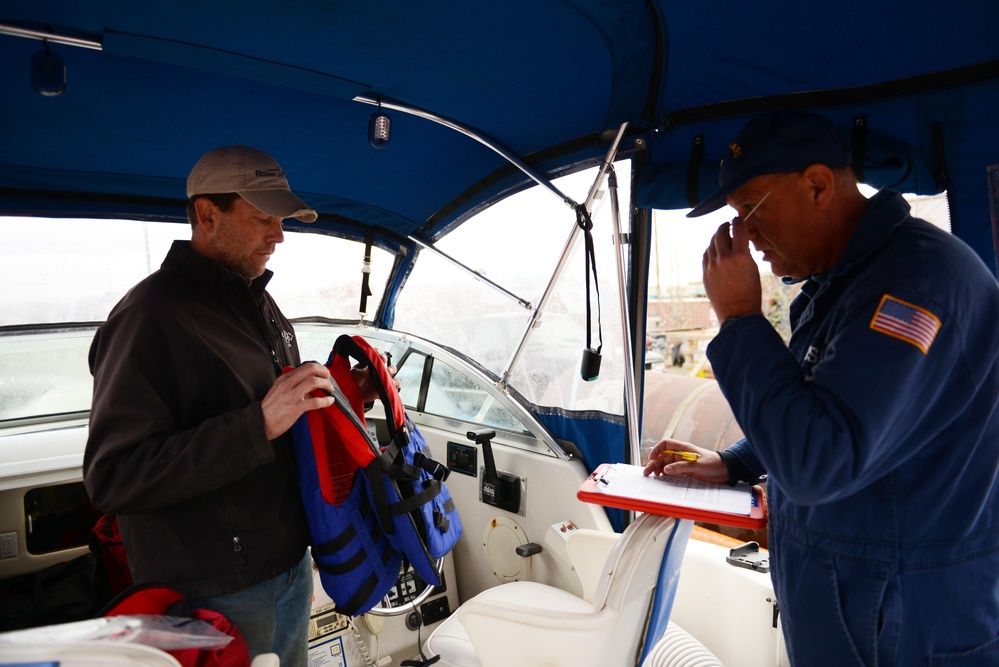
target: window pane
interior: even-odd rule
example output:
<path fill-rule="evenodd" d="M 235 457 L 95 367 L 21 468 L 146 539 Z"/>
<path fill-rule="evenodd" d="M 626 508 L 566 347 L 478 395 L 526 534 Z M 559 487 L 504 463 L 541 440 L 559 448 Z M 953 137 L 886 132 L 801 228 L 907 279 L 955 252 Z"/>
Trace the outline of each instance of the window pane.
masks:
<path fill-rule="evenodd" d="M 48 416 L 89 410 L 92 396 L 92 377 L 89 370 L 88 353 L 94 333 L 94 328 L 57 331 L 43 331 L 5 335 L 0 350 L 0 421 Z"/>
<path fill-rule="evenodd" d="M 417 352 L 407 355 L 399 367 L 395 377 L 400 383 L 399 392 L 405 406 L 409 409 L 417 409 L 420 390 L 426 356 Z"/>
<path fill-rule="evenodd" d="M 395 328 L 434 340 L 471 357 L 502 378 L 529 324 L 532 310 L 476 278 L 482 275 L 530 304 L 538 304 L 576 227 L 576 213 L 544 188 L 535 187 L 516 194 L 484 210 L 439 241 L 439 249 L 476 272 L 474 276 L 423 250 L 396 304 Z M 507 380 L 530 403 L 576 410 L 596 410 L 621 416 L 624 410 L 624 357 L 610 193 L 605 193 L 594 205 L 592 234 L 599 284 L 599 311 L 596 291 L 591 288 L 591 347 L 604 346 L 599 380 L 591 382 L 581 380 L 579 367 L 586 340 L 587 309 L 583 235 L 576 234 L 566 265 Z M 584 201 L 598 171 L 594 168 L 554 180 L 560 190 L 576 201 Z M 630 162 L 623 160 L 616 163 L 622 231 L 628 232 Z"/>
<path fill-rule="evenodd" d="M 426 407 L 426 412 L 446 417 L 450 417 L 477 424 L 521 432 L 528 432 L 523 424 L 506 409 L 498 403 L 489 391 L 464 374 L 435 358 L 432 369 Z"/>

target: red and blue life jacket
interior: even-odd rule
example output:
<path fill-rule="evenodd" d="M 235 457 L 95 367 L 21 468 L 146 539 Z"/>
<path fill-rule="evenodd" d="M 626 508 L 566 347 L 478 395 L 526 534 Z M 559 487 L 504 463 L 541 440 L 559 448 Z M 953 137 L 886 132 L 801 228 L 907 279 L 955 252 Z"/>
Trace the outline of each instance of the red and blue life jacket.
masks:
<path fill-rule="evenodd" d="M 408 562 L 428 585 L 441 585 L 439 562 L 454 545 L 462 533 L 460 518 L 444 482 L 451 470 L 430 457 L 425 440 L 408 417 L 384 360 L 362 337 L 340 336 L 334 344 L 327 366 L 333 379 L 333 406 L 304 413 L 292 428 L 299 468 L 302 497 L 312 534 L 312 555 L 319 569 L 322 586 L 342 614 L 359 615 L 374 607 L 394 586 L 403 562 Z M 384 407 L 390 441 L 384 447 L 368 432 L 360 390 L 350 371 L 352 358 L 367 369 Z"/>

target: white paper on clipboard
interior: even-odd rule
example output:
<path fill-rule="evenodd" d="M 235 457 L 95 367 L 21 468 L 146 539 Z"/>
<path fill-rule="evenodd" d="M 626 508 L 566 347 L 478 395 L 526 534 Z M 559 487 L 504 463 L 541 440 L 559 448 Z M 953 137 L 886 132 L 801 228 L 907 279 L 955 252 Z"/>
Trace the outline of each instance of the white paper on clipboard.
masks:
<path fill-rule="evenodd" d="M 645 501 L 748 516 L 752 510 L 752 487 L 743 484 L 733 487 L 709 483 L 686 477 L 664 476 L 643 476 L 643 466 L 621 464 L 607 466 L 596 479 L 595 489 L 601 493 Z"/>

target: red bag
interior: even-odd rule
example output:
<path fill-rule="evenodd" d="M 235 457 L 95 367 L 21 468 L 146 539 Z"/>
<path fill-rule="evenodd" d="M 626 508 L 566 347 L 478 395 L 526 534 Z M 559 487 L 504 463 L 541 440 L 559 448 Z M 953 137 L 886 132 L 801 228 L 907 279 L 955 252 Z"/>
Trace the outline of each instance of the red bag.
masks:
<path fill-rule="evenodd" d="M 133 585 L 133 581 L 128 564 L 125 549 L 120 536 L 116 515 L 105 514 L 98 521 L 91 532 L 89 545 L 91 552 L 97 557 L 97 566 L 95 576 L 99 592 L 104 600 L 109 600 L 117 594 Z"/>
<path fill-rule="evenodd" d="M 205 622 L 234 639 L 226 646 L 217 650 L 189 649 L 166 651 L 185 667 L 248 667 L 250 663 L 249 649 L 238 629 L 223 614 L 207 609 L 198 609 L 188 612 L 186 600 L 179 592 L 168 585 L 156 583 L 144 583 L 128 588 L 113 599 L 99 616 L 138 615 L 158 615 L 188 617 Z"/>

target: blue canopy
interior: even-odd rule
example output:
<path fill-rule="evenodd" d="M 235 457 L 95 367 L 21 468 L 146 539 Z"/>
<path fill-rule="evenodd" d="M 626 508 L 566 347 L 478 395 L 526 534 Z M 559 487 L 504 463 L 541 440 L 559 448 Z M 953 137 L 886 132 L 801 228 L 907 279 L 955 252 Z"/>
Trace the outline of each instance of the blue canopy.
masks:
<path fill-rule="evenodd" d="M 0 211 L 38 214 L 178 218 L 187 173 L 197 157 L 211 147 L 237 142 L 256 146 L 278 157 L 297 191 L 321 213 L 319 227 L 359 235 L 376 226 L 386 247 L 403 245 L 408 234 L 434 240 L 487 202 L 531 183 L 494 150 L 437 122 L 391 109 L 392 104 L 419 109 L 485 136 L 541 172 L 553 175 L 604 155 L 609 130 L 630 124 L 623 151 L 639 153 L 637 192 L 642 206 L 684 208 L 713 189 L 718 158 L 739 126 L 755 111 L 781 106 L 815 108 L 850 129 L 864 155 L 865 180 L 923 194 L 950 190 L 955 231 L 994 268 L 995 244 L 989 214 L 985 167 L 999 162 L 999 38 L 999 4 L 986 0 L 952 3 L 912 0 L 902 3 L 847 0 L 819 7 L 785 0 L 763 2 L 650 0 L 511 0 L 507 3 L 382 1 L 378 3 L 244 0 L 232 2 L 90 0 L 82 3 L 5 0 L 0 12 Z M 39 94 L 32 87 L 31 56 L 47 48 L 64 58 L 66 90 L 55 97 Z M 393 119 L 391 144 L 381 150 L 368 145 L 367 125 L 378 99 Z M 23 35 L 48 36 L 46 44 Z"/>
<path fill-rule="evenodd" d="M 295 191 L 321 214 L 309 229 L 368 239 L 400 256 L 374 324 L 392 326 L 394 300 L 422 241 L 436 241 L 483 207 L 534 182 L 527 172 L 548 178 L 594 164 L 604 156 L 617 130 L 628 124 L 620 152 L 634 158 L 634 192 L 641 208 L 687 208 L 715 189 L 719 160 L 738 129 L 753 113 L 774 108 L 807 108 L 826 114 L 846 130 L 865 181 L 923 195 L 948 191 L 953 231 L 996 270 L 996 213 L 990 209 L 989 166 L 999 165 L 999 4 L 995 0 L 878 2 L 847 0 L 820 5 L 784 0 L 510 0 L 501 4 L 466 0 L 353 2 L 308 0 L 260 1 L 126 0 L 3 0 L 0 17 L 0 214 L 183 220 L 186 176 L 199 156 L 215 146 L 242 143 L 265 150 L 282 163 Z M 650 225 L 640 211 L 631 228 L 631 324 L 633 349 L 643 350 Z M 621 420 L 567 418 L 561 414 L 542 416 L 553 432 L 589 451 L 623 441 Z M 368 144 L 368 120 L 379 104 L 392 120 L 392 140 L 380 150 Z M 47 83 L 37 61 L 55 56 L 65 62 L 65 90 L 58 75 Z M 616 447 L 593 460 L 623 460 Z M 999 175 L 993 175 L 991 198 L 999 202 Z"/>

